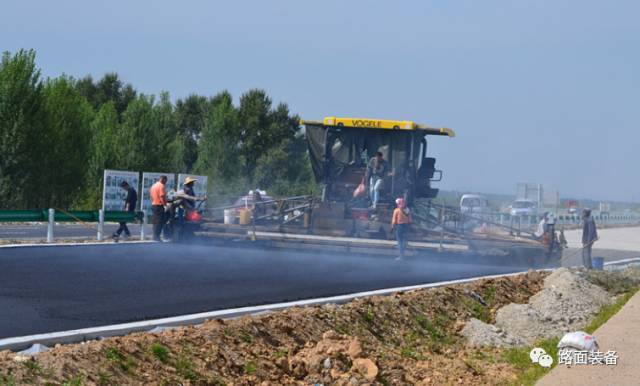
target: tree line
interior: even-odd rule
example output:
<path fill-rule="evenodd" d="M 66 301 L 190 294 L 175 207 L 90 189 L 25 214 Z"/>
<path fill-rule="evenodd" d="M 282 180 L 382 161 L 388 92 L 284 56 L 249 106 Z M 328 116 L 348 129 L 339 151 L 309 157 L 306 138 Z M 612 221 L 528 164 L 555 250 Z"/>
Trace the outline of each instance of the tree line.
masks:
<path fill-rule="evenodd" d="M 4 51 L 0 65 L 0 208 L 7 209 L 61 207 L 80 209 L 95 209 L 101 205 L 103 169 L 195 173 L 209 176 L 209 194 L 222 197 L 245 193 L 249 189 L 259 187 L 274 195 L 310 194 L 315 189 L 304 137 L 300 129 L 298 116 L 291 113 L 285 103 L 274 104 L 265 91 L 257 89 L 249 90 L 241 96 L 236 105 L 229 91 L 222 91 L 212 97 L 193 94 L 173 102 L 166 91 L 157 96 L 140 93 L 130 84 L 123 82 L 116 73 L 108 73 L 98 80 L 88 76 L 78 79 L 66 75 L 44 79 L 36 65 L 36 53 L 32 50 L 21 50 L 13 54 Z"/>

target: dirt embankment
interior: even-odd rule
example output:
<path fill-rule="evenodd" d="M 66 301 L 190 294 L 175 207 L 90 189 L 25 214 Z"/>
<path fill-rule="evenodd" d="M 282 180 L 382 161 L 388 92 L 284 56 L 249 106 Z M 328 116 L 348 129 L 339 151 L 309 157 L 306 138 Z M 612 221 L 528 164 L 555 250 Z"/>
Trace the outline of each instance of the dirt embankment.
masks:
<path fill-rule="evenodd" d="M 582 329 L 599 310 L 603 306 L 610 304 L 614 301 L 614 296 L 601 287 L 594 284 L 584 277 L 584 272 L 575 272 L 563 267 L 546 276 L 542 290 L 530 298 L 528 303 L 520 304 L 510 304 L 503 307 L 496 313 L 496 323 L 492 325 L 473 318 L 466 325 L 462 331 L 462 335 L 466 337 L 471 345 L 486 346 L 514 346 L 531 345 L 538 340 L 559 337 L 568 332 Z"/>
<path fill-rule="evenodd" d="M 291 385 L 328 384 L 343 385 L 384 384 L 393 385 L 420 384 L 490 384 L 513 380 L 517 371 L 505 362 L 496 361 L 469 348 L 460 333 L 466 322 L 473 318 L 489 323 L 494 323 L 497 310 L 510 303 L 525 303 L 542 288 L 545 273 L 531 272 L 526 275 L 479 281 L 470 284 L 415 291 L 387 296 L 360 299 L 344 305 L 289 309 L 285 311 L 227 321 L 209 321 L 200 326 L 179 328 L 156 333 L 142 333 L 73 345 L 55 347 L 31 358 L 17 357 L 15 353 L 0 352 L 0 383 L 132 385 L 136 384 Z"/>

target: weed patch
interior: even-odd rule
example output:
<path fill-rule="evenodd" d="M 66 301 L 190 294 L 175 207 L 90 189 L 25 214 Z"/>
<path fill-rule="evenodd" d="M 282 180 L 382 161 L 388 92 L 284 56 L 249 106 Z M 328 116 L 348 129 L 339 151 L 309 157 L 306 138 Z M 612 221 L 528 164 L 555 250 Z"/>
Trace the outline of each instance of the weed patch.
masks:
<path fill-rule="evenodd" d="M 256 373 L 257 371 L 257 366 L 255 362 L 250 361 L 245 363 L 243 369 L 245 374 L 250 375 L 252 375 Z"/>
<path fill-rule="evenodd" d="M 169 356 L 170 352 L 168 348 L 159 343 L 154 343 L 151 347 L 151 351 L 154 357 L 160 361 L 161 362 L 166 364 L 169 360 Z"/>

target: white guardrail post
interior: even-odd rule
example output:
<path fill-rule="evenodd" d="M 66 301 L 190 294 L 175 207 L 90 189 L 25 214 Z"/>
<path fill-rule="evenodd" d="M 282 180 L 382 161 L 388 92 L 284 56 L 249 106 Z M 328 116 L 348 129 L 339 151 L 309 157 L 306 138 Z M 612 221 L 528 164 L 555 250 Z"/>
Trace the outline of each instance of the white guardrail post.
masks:
<path fill-rule="evenodd" d="M 99 211 L 99 220 L 98 225 L 97 240 L 102 242 L 104 233 L 103 234 L 104 228 L 103 230 L 104 224 L 104 211 L 105 210 L 101 209 Z"/>
<path fill-rule="evenodd" d="M 48 211 L 48 216 L 47 237 L 47 243 L 53 243 L 54 241 L 54 233 L 55 213 L 55 209 L 51 208 Z"/>

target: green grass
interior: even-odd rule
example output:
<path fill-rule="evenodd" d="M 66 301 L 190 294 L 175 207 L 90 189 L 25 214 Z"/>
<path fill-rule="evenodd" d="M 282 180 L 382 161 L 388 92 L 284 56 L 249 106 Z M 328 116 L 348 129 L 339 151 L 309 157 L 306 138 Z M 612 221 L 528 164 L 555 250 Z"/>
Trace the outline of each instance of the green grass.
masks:
<path fill-rule="evenodd" d="M 276 358 L 281 358 L 287 356 L 289 352 L 288 349 L 284 348 L 286 349 L 281 349 L 276 352 L 275 355 Z"/>
<path fill-rule="evenodd" d="M 249 361 L 244 364 L 244 373 L 248 375 L 252 375 L 256 373 L 257 371 L 257 366 L 255 362 Z"/>
<path fill-rule="evenodd" d="M 593 317 L 588 325 L 583 330 L 591 335 L 595 330 L 601 326 L 621 309 L 636 292 L 638 292 L 639 288 L 635 288 L 621 296 L 616 302 L 610 305 L 602 307 L 598 313 Z"/>
<path fill-rule="evenodd" d="M 503 352 L 501 359 L 517 368 L 520 372 L 518 379 L 511 384 L 516 385 L 533 385 L 543 376 L 556 366 L 558 361 L 557 350 L 557 345 L 559 342 L 559 338 L 555 338 L 538 341 L 533 346 L 512 348 Z M 612 305 L 602 307 L 598 313 L 592 318 L 590 323 L 582 330 L 591 334 L 619 311 L 638 290 L 638 287 L 622 296 Z M 539 347 L 544 349 L 554 360 L 552 367 L 548 369 L 531 362 L 529 355 L 532 347 Z"/>
<path fill-rule="evenodd" d="M 497 288 L 493 285 L 489 285 L 483 292 L 482 297 L 489 306 L 492 306 L 494 303 L 497 290 Z"/>
<path fill-rule="evenodd" d="M 16 382 L 14 377 L 10 375 L 9 376 L 1 375 L 0 376 L 0 386 L 16 386 Z"/>
<path fill-rule="evenodd" d="M 533 347 L 539 347 L 544 349 L 546 353 L 552 356 L 554 360 L 552 368 L 556 366 L 558 360 L 557 351 L 558 338 L 537 341 L 533 346 L 511 348 L 502 353 L 502 360 L 512 365 L 521 372 L 519 378 L 512 384 L 517 385 L 534 385 L 536 381 L 551 370 L 532 362 L 530 358 L 530 352 Z"/>
<path fill-rule="evenodd" d="M 248 343 L 253 343 L 254 339 L 252 335 L 249 333 L 245 331 L 244 331 L 240 334 L 240 338 L 243 342 Z"/>
<path fill-rule="evenodd" d="M 418 352 L 415 347 L 411 346 L 405 346 L 401 348 L 401 352 L 400 353 L 402 357 L 416 360 L 420 360 L 422 357 Z"/>
<path fill-rule="evenodd" d="M 195 370 L 195 363 L 186 355 L 182 354 L 176 361 L 175 366 L 177 373 L 184 378 L 193 381 L 197 381 L 199 378 L 199 374 Z"/>
<path fill-rule="evenodd" d="M 151 345 L 151 351 L 154 357 L 164 364 L 168 363 L 169 359 L 170 352 L 168 348 L 165 346 L 159 343 L 155 343 Z"/>
<path fill-rule="evenodd" d="M 113 348 L 108 348 L 105 353 L 106 358 L 110 361 L 117 362 L 122 361 L 126 358 L 125 357 L 121 352 L 120 354 L 119 349 L 111 347 Z"/>
<path fill-rule="evenodd" d="M 364 316 L 364 320 L 369 324 L 373 324 L 375 318 L 375 314 L 373 308 L 374 307 L 368 306 L 367 310 Z"/>
<path fill-rule="evenodd" d="M 106 350 L 105 355 L 108 361 L 112 362 L 118 365 L 121 370 L 127 373 L 131 372 L 135 366 L 135 362 L 133 358 L 127 357 L 116 348 L 112 347 Z"/>
<path fill-rule="evenodd" d="M 33 375 L 40 375 L 43 371 L 42 367 L 39 363 L 34 360 L 31 359 L 24 362 L 23 361 L 23 365 L 28 371 L 30 373 Z"/>
<path fill-rule="evenodd" d="M 101 385 L 109 385 L 111 382 L 112 374 L 105 372 L 100 371 L 98 374 L 98 384 Z"/>
<path fill-rule="evenodd" d="M 490 315 L 488 307 L 483 305 L 477 301 L 471 300 L 468 304 L 472 317 L 482 321 L 486 323 L 490 323 Z"/>
<path fill-rule="evenodd" d="M 82 375 L 78 375 L 78 376 L 72 378 L 62 383 L 62 386 L 82 386 L 84 377 Z"/>

